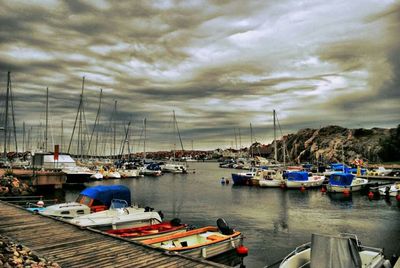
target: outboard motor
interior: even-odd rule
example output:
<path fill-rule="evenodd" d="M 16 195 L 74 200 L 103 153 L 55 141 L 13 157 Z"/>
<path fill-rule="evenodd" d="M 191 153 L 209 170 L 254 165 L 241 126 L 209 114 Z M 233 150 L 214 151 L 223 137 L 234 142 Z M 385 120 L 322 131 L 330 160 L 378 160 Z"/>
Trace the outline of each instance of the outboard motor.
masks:
<path fill-rule="evenodd" d="M 159 214 L 161 219 L 163 220 L 164 219 L 164 215 L 162 211 L 160 211 L 162 210 L 158 211 L 158 215 Z"/>
<path fill-rule="evenodd" d="M 229 226 L 226 221 L 222 218 L 218 218 L 220 219 L 217 219 L 217 225 L 220 232 L 225 235 L 230 235 L 234 233 L 233 229 L 229 227 Z"/>
<path fill-rule="evenodd" d="M 177 226 L 181 225 L 181 220 L 178 218 L 173 218 L 170 222 L 172 226 Z"/>

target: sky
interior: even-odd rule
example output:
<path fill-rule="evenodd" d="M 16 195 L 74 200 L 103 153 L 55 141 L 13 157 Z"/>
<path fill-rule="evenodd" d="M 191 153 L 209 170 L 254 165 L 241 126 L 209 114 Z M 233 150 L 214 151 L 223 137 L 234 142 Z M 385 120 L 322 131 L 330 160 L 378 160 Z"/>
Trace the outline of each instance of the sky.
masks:
<path fill-rule="evenodd" d="M 172 119 L 174 110 L 184 149 L 207 149 L 250 146 L 250 140 L 268 144 L 273 138 L 273 109 L 277 112 L 280 128 L 279 135 L 296 132 L 300 129 L 336 125 L 352 128 L 393 127 L 400 123 L 400 2 L 391 0 L 308 0 L 191 1 L 118 1 L 96 0 L 60 1 L 50 0 L 8 1 L 0 0 L 0 52 L 1 114 L 4 114 L 7 71 L 11 72 L 14 111 L 19 143 L 21 147 L 23 121 L 30 138 L 30 147 L 41 142 L 45 120 L 46 88 L 49 87 L 49 147 L 62 142 L 63 149 L 68 146 L 78 109 L 82 85 L 82 77 L 85 77 L 83 100 L 82 132 L 86 138 L 85 146 L 92 132 L 105 151 L 112 150 L 113 131 L 111 126 L 116 125 L 116 147 L 121 148 L 121 141 L 128 132 L 130 151 L 144 151 L 144 118 L 146 118 L 146 151 L 171 150 L 177 142 Z M 100 88 L 103 90 L 99 124 L 93 129 L 99 105 Z M 79 119 L 71 146 L 76 149 Z"/>

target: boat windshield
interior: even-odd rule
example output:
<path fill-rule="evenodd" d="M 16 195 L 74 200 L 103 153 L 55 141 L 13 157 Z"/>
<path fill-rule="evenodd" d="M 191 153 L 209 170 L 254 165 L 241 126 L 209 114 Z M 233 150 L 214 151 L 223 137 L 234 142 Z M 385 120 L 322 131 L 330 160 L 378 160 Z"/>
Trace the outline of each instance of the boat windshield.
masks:
<path fill-rule="evenodd" d="M 113 199 L 111 202 L 110 210 L 111 209 L 124 208 L 128 207 L 128 203 L 124 200 L 118 199 Z"/>

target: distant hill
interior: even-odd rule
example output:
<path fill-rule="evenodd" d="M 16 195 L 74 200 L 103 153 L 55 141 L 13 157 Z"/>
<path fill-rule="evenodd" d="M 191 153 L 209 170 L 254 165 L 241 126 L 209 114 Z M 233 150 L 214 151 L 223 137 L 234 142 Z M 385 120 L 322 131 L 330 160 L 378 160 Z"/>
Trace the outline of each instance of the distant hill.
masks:
<path fill-rule="evenodd" d="M 277 142 L 278 152 L 278 160 L 283 162 L 283 146 L 285 143 L 287 150 L 287 159 L 296 163 L 307 162 L 341 162 L 344 157 L 346 162 L 350 162 L 358 157 L 369 162 L 396 161 L 400 161 L 400 124 L 397 128 L 387 129 L 379 128 L 365 129 L 361 128 L 357 129 L 349 129 L 338 126 L 329 126 L 318 129 L 312 129 L 308 128 L 299 130 L 297 133 L 285 136 Z M 258 148 L 253 148 L 255 152 L 259 151 L 263 155 L 269 158 L 274 158 L 274 147 L 272 143 L 266 146 L 252 144 Z"/>

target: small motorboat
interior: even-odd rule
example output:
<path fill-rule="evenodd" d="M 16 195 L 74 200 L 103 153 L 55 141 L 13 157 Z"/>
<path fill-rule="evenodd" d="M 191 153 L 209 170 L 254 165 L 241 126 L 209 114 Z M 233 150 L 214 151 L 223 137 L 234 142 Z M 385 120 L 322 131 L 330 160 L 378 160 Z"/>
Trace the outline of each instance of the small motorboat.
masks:
<path fill-rule="evenodd" d="M 247 172 L 233 173 L 231 174 L 234 186 L 235 185 L 253 185 L 253 183 L 252 178 L 255 176 L 257 169 L 253 168 Z"/>
<path fill-rule="evenodd" d="M 162 172 L 167 173 L 181 174 L 185 174 L 187 173 L 187 169 L 186 165 L 173 163 L 167 163 L 161 166 L 162 170 Z"/>
<path fill-rule="evenodd" d="M 348 173 L 334 173 L 330 175 L 329 182 L 327 186 L 327 191 L 330 192 L 343 192 L 346 190 L 352 192 L 359 191 L 369 184 L 367 179 L 365 179 L 356 177 L 352 174 Z"/>
<path fill-rule="evenodd" d="M 297 188 L 306 187 L 304 188 L 318 187 L 322 185 L 325 179 L 325 176 L 323 176 L 311 175 L 313 174 L 308 172 L 302 171 L 294 171 L 292 172 L 287 172 L 286 175 L 286 180 L 285 180 L 287 189 L 288 188 Z"/>
<path fill-rule="evenodd" d="M 124 200 L 129 207 L 131 204 L 131 196 L 130 189 L 123 185 L 96 185 L 98 186 L 89 187 L 81 191 L 75 202 L 71 202 L 56 204 L 45 207 L 32 207 L 27 209 L 33 212 L 37 212 L 44 215 L 60 218 L 71 219 L 80 216 L 108 209 L 112 204 L 114 199 Z"/>
<path fill-rule="evenodd" d="M 158 224 L 149 225 L 140 227 L 127 228 L 114 230 L 110 230 L 106 231 L 107 233 L 137 241 L 169 235 L 175 234 L 177 233 L 186 232 L 187 226 L 186 224 L 181 224 L 180 219 L 176 218 L 172 220 L 167 222 L 162 222 Z"/>
<path fill-rule="evenodd" d="M 217 222 L 218 227 L 210 226 L 196 229 L 181 233 L 141 241 L 141 243 L 163 249 L 169 251 L 175 251 L 192 257 L 205 259 L 213 257 L 234 249 L 242 245 L 243 238 L 241 233 L 230 228 L 223 219 L 218 219 Z"/>
<path fill-rule="evenodd" d="M 303 268 L 307 267 L 330 268 L 337 268 L 341 267 L 352 268 L 357 268 L 361 267 L 366 268 L 370 268 L 391 267 L 390 261 L 385 259 L 382 249 L 370 247 L 362 246 L 356 235 L 350 234 L 340 234 L 339 236 L 312 234 L 311 242 L 298 247 L 285 258 L 284 258 L 279 267 L 280 268 Z"/>
<path fill-rule="evenodd" d="M 390 196 L 394 197 L 398 195 L 400 195 L 400 183 L 398 182 L 391 185 L 384 186 L 380 186 L 378 189 L 381 196 Z"/>
<path fill-rule="evenodd" d="M 255 175 L 253 179 L 258 178 L 260 178 L 259 179 L 258 183 L 260 187 L 279 187 L 284 184 L 285 184 L 285 182 L 283 178 L 283 174 L 281 171 L 271 170 L 258 170 Z"/>
<path fill-rule="evenodd" d="M 114 199 L 112 205 L 110 209 L 81 216 L 73 218 L 69 222 L 76 224 L 83 227 L 91 227 L 102 230 L 117 229 L 132 227 L 137 227 L 161 223 L 162 221 L 162 212 L 155 212 L 149 207 L 144 208 L 140 208 L 135 206 L 128 207 L 125 201 L 119 200 Z"/>

